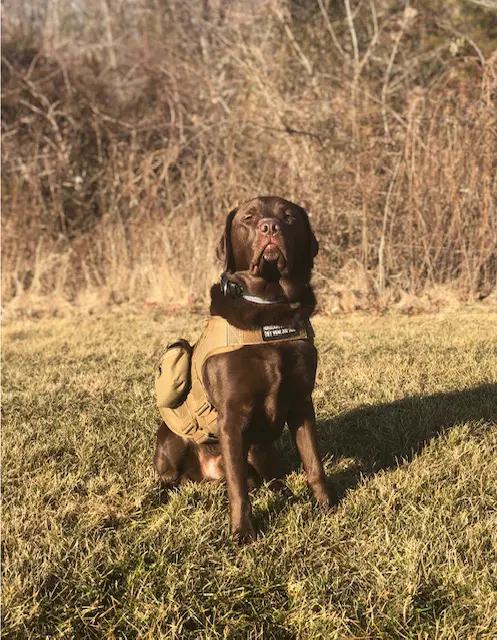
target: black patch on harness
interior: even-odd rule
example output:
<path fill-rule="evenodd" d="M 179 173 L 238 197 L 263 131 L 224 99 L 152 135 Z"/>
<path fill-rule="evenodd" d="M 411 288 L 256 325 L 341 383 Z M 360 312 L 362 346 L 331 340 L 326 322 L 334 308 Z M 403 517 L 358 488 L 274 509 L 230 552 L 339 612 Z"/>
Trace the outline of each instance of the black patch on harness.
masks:
<path fill-rule="evenodd" d="M 264 341 L 271 341 L 294 336 L 299 334 L 301 332 L 299 330 L 291 327 L 287 327 L 278 325 L 268 325 L 262 327 L 262 337 Z"/>

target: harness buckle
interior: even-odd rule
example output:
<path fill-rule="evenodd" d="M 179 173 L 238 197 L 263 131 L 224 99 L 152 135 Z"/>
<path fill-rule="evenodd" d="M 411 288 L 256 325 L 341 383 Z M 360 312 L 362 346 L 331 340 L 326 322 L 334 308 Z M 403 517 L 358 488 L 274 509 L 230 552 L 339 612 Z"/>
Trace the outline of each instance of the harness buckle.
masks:
<path fill-rule="evenodd" d="M 195 413 L 200 417 L 203 417 L 204 412 L 205 413 L 209 413 L 212 408 L 212 405 L 207 401 L 206 401 L 196 409 Z"/>
<path fill-rule="evenodd" d="M 191 422 L 184 430 L 184 435 L 188 436 L 191 432 L 196 430 L 197 426 L 195 423 Z"/>

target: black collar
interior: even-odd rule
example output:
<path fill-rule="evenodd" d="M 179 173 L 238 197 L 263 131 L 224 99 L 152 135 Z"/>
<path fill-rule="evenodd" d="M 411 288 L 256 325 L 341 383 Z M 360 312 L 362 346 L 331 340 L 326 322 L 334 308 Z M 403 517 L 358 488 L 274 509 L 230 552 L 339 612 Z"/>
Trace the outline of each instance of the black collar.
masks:
<path fill-rule="evenodd" d="M 228 296 L 234 298 L 240 297 L 252 303 L 269 305 L 274 304 L 280 304 L 288 301 L 284 300 L 268 300 L 251 294 L 241 285 L 231 280 L 226 272 L 222 272 L 220 279 L 220 288 L 224 296 Z"/>

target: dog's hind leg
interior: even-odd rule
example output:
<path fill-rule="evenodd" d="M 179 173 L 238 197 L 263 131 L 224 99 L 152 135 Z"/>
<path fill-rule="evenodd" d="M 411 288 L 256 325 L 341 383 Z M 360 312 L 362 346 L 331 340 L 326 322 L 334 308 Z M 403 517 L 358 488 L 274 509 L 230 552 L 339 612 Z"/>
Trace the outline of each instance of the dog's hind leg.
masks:
<path fill-rule="evenodd" d="M 163 421 L 157 432 L 157 440 L 156 449 L 154 457 L 154 466 L 158 473 L 162 483 L 167 487 L 173 487 L 179 485 L 181 481 L 184 468 L 184 463 L 188 453 L 189 443 L 171 431 Z"/>

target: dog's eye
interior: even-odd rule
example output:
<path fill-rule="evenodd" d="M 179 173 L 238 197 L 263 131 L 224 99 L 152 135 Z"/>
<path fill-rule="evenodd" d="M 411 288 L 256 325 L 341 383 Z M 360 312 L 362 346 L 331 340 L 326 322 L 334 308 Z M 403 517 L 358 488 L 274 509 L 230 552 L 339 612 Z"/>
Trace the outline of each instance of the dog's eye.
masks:
<path fill-rule="evenodd" d="M 252 215 L 248 214 L 243 217 L 244 222 L 245 221 L 250 220 L 254 217 Z"/>
<path fill-rule="evenodd" d="M 284 214 L 284 219 L 286 223 L 290 224 L 294 222 L 294 218 L 291 214 L 287 213 Z"/>

